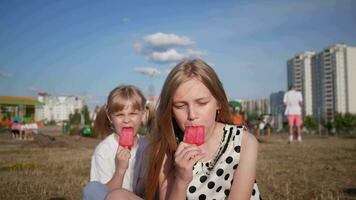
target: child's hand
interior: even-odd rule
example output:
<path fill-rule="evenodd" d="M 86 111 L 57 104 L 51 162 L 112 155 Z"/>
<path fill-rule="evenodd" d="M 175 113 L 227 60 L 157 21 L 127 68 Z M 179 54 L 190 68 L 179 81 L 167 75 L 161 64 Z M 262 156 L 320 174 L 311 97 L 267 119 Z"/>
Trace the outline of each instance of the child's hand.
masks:
<path fill-rule="evenodd" d="M 175 175 L 177 180 L 188 184 L 192 181 L 193 175 L 193 167 L 195 163 L 204 157 L 204 153 L 202 151 L 198 146 L 189 144 L 182 142 L 178 145 L 178 147 L 174 156 L 175 156 L 174 162 L 175 168 Z"/>
<path fill-rule="evenodd" d="M 116 166 L 116 170 L 124 171 L 128 168 L 129 164 L 129 160 L 131 156 L 130 151 L 128 148 L 124 148 L 120 146 L 119 146 L 116 154 L 115 161 Z"/>

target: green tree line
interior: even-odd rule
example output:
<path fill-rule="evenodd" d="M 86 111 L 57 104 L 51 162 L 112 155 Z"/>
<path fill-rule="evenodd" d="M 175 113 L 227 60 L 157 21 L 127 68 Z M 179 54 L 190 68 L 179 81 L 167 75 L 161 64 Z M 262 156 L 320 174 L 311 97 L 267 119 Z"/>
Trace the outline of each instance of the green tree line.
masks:
<path fill-rule="evenodd" d="M 337 113 L 333 121 L 327 121 L 321 118 L 320 125 L 323 130 L 327 130 L 328 133 L 337 134 L 356 134 L 356 114 L 347 113 L 343 114 L 341 113 Z M 309 132 L 313 132 L 318 131 L 318 123 L 313 116 L 307 116 L 305 117 L 304 118 L 304 126 Z"/>

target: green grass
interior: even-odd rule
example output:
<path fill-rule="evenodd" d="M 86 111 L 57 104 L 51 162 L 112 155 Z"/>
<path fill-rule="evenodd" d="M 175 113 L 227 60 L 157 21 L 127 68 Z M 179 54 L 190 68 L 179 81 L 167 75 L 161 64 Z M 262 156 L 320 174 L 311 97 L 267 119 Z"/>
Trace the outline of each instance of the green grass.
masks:
<path fill-rule="evenodd" d="M 263 139 L 264 142 L 259 144 L 259 151 L 257 169 L 257 180 L 263 199 L 352 199 L 356 199 L 356 139 L 340 139 L 340 137 L 329 137 L 305 136 L 302 144 L 295 143 L 291 145 L 287 144 L 287 134 L 282 134 Z M 38 146 L 35 142 L 24 142 L 12 141 L 9 136 L 0 136 L 0 199 L 10 200 L 15 199 L 76 199 L 82 199 L 82 189 L 89 180 L 90 160 L 95 147 L 99 140 L 66 136 L 57 137 L 56 140 L 61 141 L 64 145 L 43 148 Z"/>

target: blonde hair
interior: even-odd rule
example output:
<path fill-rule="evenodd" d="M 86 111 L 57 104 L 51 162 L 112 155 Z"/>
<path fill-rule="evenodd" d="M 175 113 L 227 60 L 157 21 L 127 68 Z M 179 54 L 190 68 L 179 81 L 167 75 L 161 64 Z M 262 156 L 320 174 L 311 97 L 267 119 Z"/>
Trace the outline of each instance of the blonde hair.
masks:
<path fill-rule="evenodd" d="M 172 106 L 174 93 L 181 84 L 193 78 L 197 78 L 199 80 L 207 87 L 218 103 L 219 107 L 216 117 L 216 122 L 231 123 L 231 117 L 228 105 L 228 100 L 222 84 L 214 70 L 206 63 L 198 58 L 194 60 L 190 60 L 182 61 L 173 68 L 167 77 L 165 81 L 161 92 L 160 99 L 157 106 L 154 127 L 150 135 L 151 143 L 149 149 L 149 155 L 150 157 L 148 167 L 148 179 L 146 199 L 150 200 L 154 198 L 158 185 L 158 178 L 162 165 L 164 156 L 167 155 L 168 159 L 172 159 L 177 146 L 174 130 L 177 130 L 172 114 Z"/>
<path fill-rule="evenodd" d="M 94 130 L 99 134 L 102 139 L 114 131 L 113 130 L 110 120 L 110 115 L 119 111 L 123 110 L 129 102 L 133 109 L 142 110 L 146 109 L 146 98 L 138 88 L 132 85 L 122 85 L 113 89 L 109 94 L 107 99 L 107 103 L 101 107 L 97 114 L 94 124 Z"/>

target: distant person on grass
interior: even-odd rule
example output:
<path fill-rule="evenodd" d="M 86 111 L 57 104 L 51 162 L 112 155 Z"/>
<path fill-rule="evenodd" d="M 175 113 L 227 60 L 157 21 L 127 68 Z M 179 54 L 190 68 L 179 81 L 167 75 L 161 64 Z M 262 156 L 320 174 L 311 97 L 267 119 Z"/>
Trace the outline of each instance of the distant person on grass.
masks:
<path fill-rule="evenodd" d="M 242 126 L 244 125 L 244 121 L 243 116 L 240 111 L 240 108 L 236 107 L 234 108 L 232 108 L 232 123 L 235 125 Z"/>
<path fill-rule="evenodd" d="M 294 86 L 295 85 L 291 85 L 290 87 L 289 85 L 289 91 L 284 94 L 283 102 L 286 107 L 285 114 L 288 118 L 289 132 L 289 143 L 293 143 L 294 134 L 294 127 L 297 127 L 298 138 L 298 142 L 301 143 L 302 141 L 301 127 L 302 125 L 302 111 L 301 107 L 303 104 L 303 100 L 301 92 L 297 91 Z"/>
<path fill-rule="evenodd" d="M 108 97 L 106 105 L 102 107 L 97 116 L 95 122 L 95 129 L 101 135 L 107 136 L 96 148 L 91 161 L 90 181 L 83 190 L 83 199 L 88 200 L 99 200 L 104 199 L 109 192 L 116 189 L 124 189 L 137 195 L 142 197 L 144 190 L 144 177 L 146 173 L 145 169 L 144 152 L 147 143 L 146 139 L 137 134 L 141 125 L 149 116 L 150 112 L 146 109 L 147 105 L 147 101 L 140 90 L 134 86 L 128 85 L 123 85 L 112 90 Z M 129 130 L 134 133 L 133 147 L 123 147 L 118 144 L 123 132 Z"/>
<path fill-rule="evenodd" d="M 14 139 L 20 139 L 20 133 L 21 125 L 17 120 L 13 120 L 15 121 L 13 122 L 11 127 L 12 137 Z"/>

